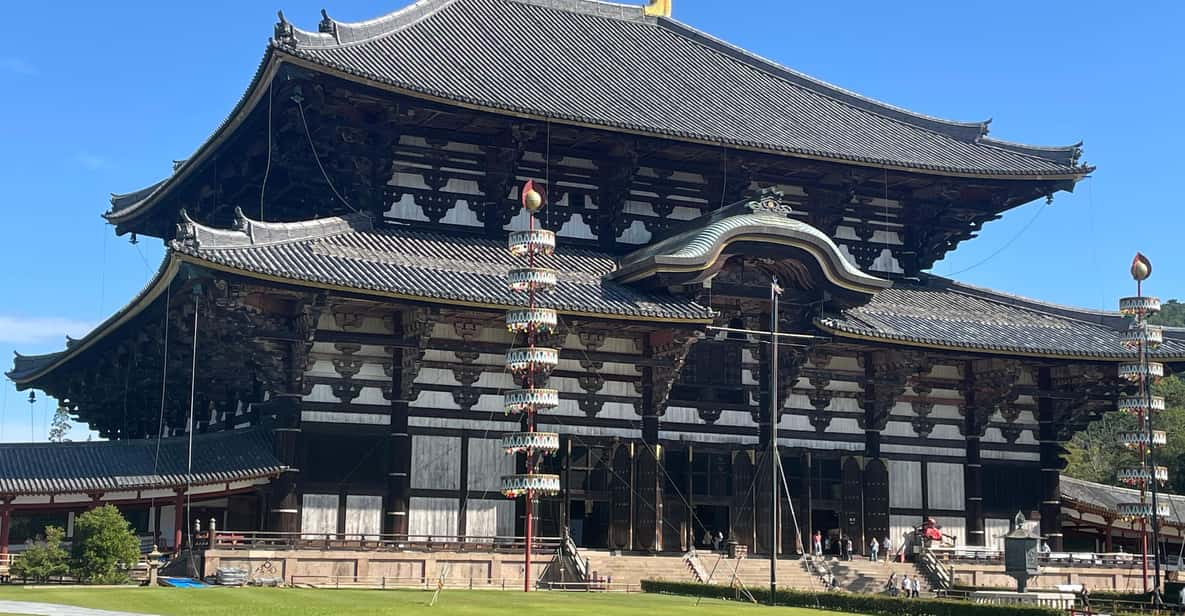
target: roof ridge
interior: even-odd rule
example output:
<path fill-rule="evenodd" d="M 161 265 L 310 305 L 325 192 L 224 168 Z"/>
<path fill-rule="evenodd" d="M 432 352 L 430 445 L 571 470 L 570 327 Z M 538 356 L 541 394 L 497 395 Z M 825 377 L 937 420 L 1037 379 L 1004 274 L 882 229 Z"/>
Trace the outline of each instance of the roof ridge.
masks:
<path fill-rule="evenodd" d="M 1113 328 L 1125 319 L 1119 311 L 1107 311 L 1059 304 L 990 288 L 982 287 L 932 274 L 924 274 L 923 277 L 943 283 L 953 291 L 986 300 L 1013 306 L 1019 305 L 1027 309 L 1069 319 L 1076 320 L 1089 324 Z"/>
<path fill-rule="evenodd" d="M 280 46 L 341 47 L 364 42 L 392 33 L 411 25 L 458 0 L 418 0 L 411 4 L 371 19 L 354 22 L 339 21 L 330 17 L 325 9 L 320 10 L 322 18 L 318 25 L 318 31 L 314 32 L 297 27 L 287 20 L 282 11 L 277 12 L 279 22 L 275 23 L 273 41 Z"/>
<path fill-rule="evenodd" d="M 756 69 L 765 71 L 807 91 L 826 97 L 856 109 L 971 144 L 986 135 L 991 120 L 969 122 L 947 119 L 920 113 L 867 96 L 806 74 L 726 41 L 673 18 L 660 18 L 658 24 L 694 40 L 722 54 Z"/>
<path fill-rule="evenodd" d="M 223 249 L 270 245 L 328 237 L 355 231 L 373 230 L 373 220 L 368 214 L 357 213 L 292 222 L 278 222 L 256 221 L 245 216 L 240 208 L 235 207 L 235 227 L 228 229 L 218 228 L 195 222 L 183 208 L 180 213 L 182 220 L 177 226 L 176 245 L 190 248 Z"/>

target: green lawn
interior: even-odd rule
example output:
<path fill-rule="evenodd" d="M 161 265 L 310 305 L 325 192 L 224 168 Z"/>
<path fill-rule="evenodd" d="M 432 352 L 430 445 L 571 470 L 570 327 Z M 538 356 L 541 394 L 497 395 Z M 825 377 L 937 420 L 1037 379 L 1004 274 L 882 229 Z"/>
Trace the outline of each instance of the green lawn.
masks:
<path fill-rule="evenodd" d="M 694 598 L 634 593 L 620 594 L 539 592 L 526 595 L 522 592 L 445 590 L 434 607 L 427 607 L 432 592 L 407 590 L 395 591 L 280 589 L 257 588 L 170 589 L 166 588 L 90 589 L 77 587 L 34 589 L 0 586 L 0 599 L 66 604 L 95 608 L 157 614 L 164 616 L 245 616 L 290 614 L 340 616 L 379 614 L 446 614 L 496 616 L 526 616 L 533 614 L 552 616 L 680 615 L 715 616 L 738 612 L 759 612 L 784 616 L 836 616 L 840 613 L 793 608 L 764 608 L 742 603 L 705 599 L 696 607 Z"/>

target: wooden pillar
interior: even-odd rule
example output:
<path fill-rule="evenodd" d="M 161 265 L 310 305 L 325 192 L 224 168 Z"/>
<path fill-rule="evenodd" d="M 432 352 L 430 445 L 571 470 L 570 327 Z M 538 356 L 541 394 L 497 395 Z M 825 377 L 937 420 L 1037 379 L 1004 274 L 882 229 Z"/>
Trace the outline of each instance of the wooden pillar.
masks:
<path fill-rule="evenodd" d="M 174 521 L 174 544 L 173 542 L 174 551 L 178 552 L 181 550 L 183 533 L 185 523 L 184 508 L 184 491 L 179 489 L 175 490 L 174 505 L 175 510 Z"/>
<path fill-rule="evenodd" d="M 9 550 L 10 533 L 12 506 L 13 497 L 9 496 L 3 498 L 0 508 L 0 554 L 8 554 Z"/>
<path fill-rule="evenodd" d="M 770 532 L 771 500 L 771 474 L 774 460 L 771 451 L 772 426 L 770 389 L 771 367 L 770 344 L 761 344 L 758 351 L 759 363 L 759 384 L 758 407 L 756 415 L 759 427 L 759 437 L 757 449 L 755 453 L 755 473 L 757 477 L 752 492 L 752 498 L 754 517 L 755 552 L 769 555 L 773 539 Z M 762 323 L 769 323 L 769 315 L 763 315 Z"/>
<path fill-rule="evenodd" d="M 411 393 L 409 389 L 414 378 L 406 371 L 415 370 L 406 360 L 417 360 L 414 349 L 407 349 L 396 346 L 391 349 L 392 357 L 389 436 L 387 447 L 387 487 L 384 505 L 383 533 L 397 535 L 407 535 L 410 500 L 412 446 L 408 417 Z M 397 313 L 394 318 L 394 330 L 397 334 L 407 331 L 402 313 Z M 462 472 L 468 471 L 462 466 Z"/>
<path fill-rule="evenodd" d="M 663 517 L 663 478 L 661 470 L 663 450 L 659 442 L 659 416 L 658 401 L 655 395 L 655 369 L 651 366 L 644 366 L 642 370 L 641 433 L 642 441 L 635 454 L 635 479 L 637 494 L 633 534 L 634 549 L 650 552 L 656 552 L 662 549 L 661 528 Z M 647 348 L 646 355 L 653 356 L 652 348 Z M 647 347 L 652 345 L 647 341 Z"/>
<path fill-rule="evenodd" d="M 1110 517 L 1104 518 L 1106 523 L 1104 541 L 1104 553 L 1114 553 L 1113 544 L 1113 530 L 1114 518 Z"/>
<path fill-rule="evenodd" d="M 270 502 L 271 508 L 269 519 L 270 530 L 287 533 L 294 533 L 300 531 L 299 488 L 299 446 L 302 429 L 298 394 L 279 394 L 269 401 L 270 411 L 274 412 L 276 424 L 273 429 L 275 453 L 280 462 L 286 467 L 272 484 L 273 492 Z"/>
<path fill-rule="evenodd" d="M 965 453 L 964 476 L 966 545 L 973 546 L 986 546 L 985 525 L 983 513 L 981 438 L 984 428 L 981 424 L 990 417 L 990 413 L 981 416 L 981 407 L 986 401 L 977 399 L 974 364 L 969 361 L 966 367 L 965 399 L 963 407 L 964 417 Z"/>
<path fill-rule="evenodd" d="M 1065 465 L 1062 456 L 1062 448 L 1057 439 L 1057 428 L 1055 415 L 1054 402 L 1047 394 L 1052 388 L 1052 379 L 1051 368 L 1043 367 L 1038 370 L 1038 388 L 1042 394 L 1037 399 L 1038 430 L 1041 473 L 1040 532 L 1052 550 L 1060 552 L 1063 548 L 1063 534 L 1061 526 L 1060 473 Z"/>

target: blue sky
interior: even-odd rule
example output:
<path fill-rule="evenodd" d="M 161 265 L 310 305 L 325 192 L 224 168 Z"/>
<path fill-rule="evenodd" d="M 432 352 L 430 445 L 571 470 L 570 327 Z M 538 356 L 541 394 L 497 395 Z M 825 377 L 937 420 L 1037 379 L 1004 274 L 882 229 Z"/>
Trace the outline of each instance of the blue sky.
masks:
<path fill-rule="evenodd" d="M 1132 291 L 1125 271 L 1134 251 L 1143 250 L 1156 265 L 1148 290 L 1164 297 L 1185 297 L 1185 226 L 1179 213 L 1185 132 L 1179 117 L 1185 107 L 1183 2 L 1148 2 L 1126 5 L 1102 1 L 886 2 L 823 2 L 675 0 L 675 18 L 788 66 L 871 97 L 923 113 L 960 120 L 992 119 L 993 137 L 1035 144 L 1085 143 L 1085 160 L 1100 168 L 1072 194 L 1059 194 L 1051 206 L 1038 202 L 1014 210 L 933 269 L 971 283 L 1065 304 L 1110 308 L 1118 296 Z M 134 247 L 102 223 L 108 192 L 128 192 L 168 175 L 172 159 L 186 158 L 226 115 L 245 88 L 263 52 L 278 8 L 297 24 L 314 30 L 324 5 L 337 20 L 364 20 L 400 7 L 407 1 L 255 0 L 251 2 L 18 3 L 5 7 L 6 44 L 0 51 L 0 179 L 4 215 L 0 259 L 5 264 L 0 301 L 0 350 L 5 370 L 13 348 L 30 354 L 62 348 L 65 334 L 79 336 L 131 298 L 154 271 L 163 253 L 160 241 L 148 237 Z M 0 388 L 0 441 L 44 440 L 53 405 L 39 399 L 31 412 L 25 396 L 6 382 Z"/>

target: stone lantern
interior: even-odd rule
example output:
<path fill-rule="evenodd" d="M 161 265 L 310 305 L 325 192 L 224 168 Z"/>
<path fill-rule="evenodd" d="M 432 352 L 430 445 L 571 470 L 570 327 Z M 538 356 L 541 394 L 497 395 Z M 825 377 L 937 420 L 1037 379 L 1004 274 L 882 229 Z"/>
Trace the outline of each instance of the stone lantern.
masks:
<path fill-rule="evenodd" d="M 1038 559 L 1041 537 L 1025 527 L 1025 519 L 1022 513 L 1018 512 L 1015 518 L 1015 529 L 1004 536 L 1004 555 L 1005 573 L 1018 581 L 1018 592 L 1025 593 L 1028 579 L 1040 574 L 1040 568 Z"/>

